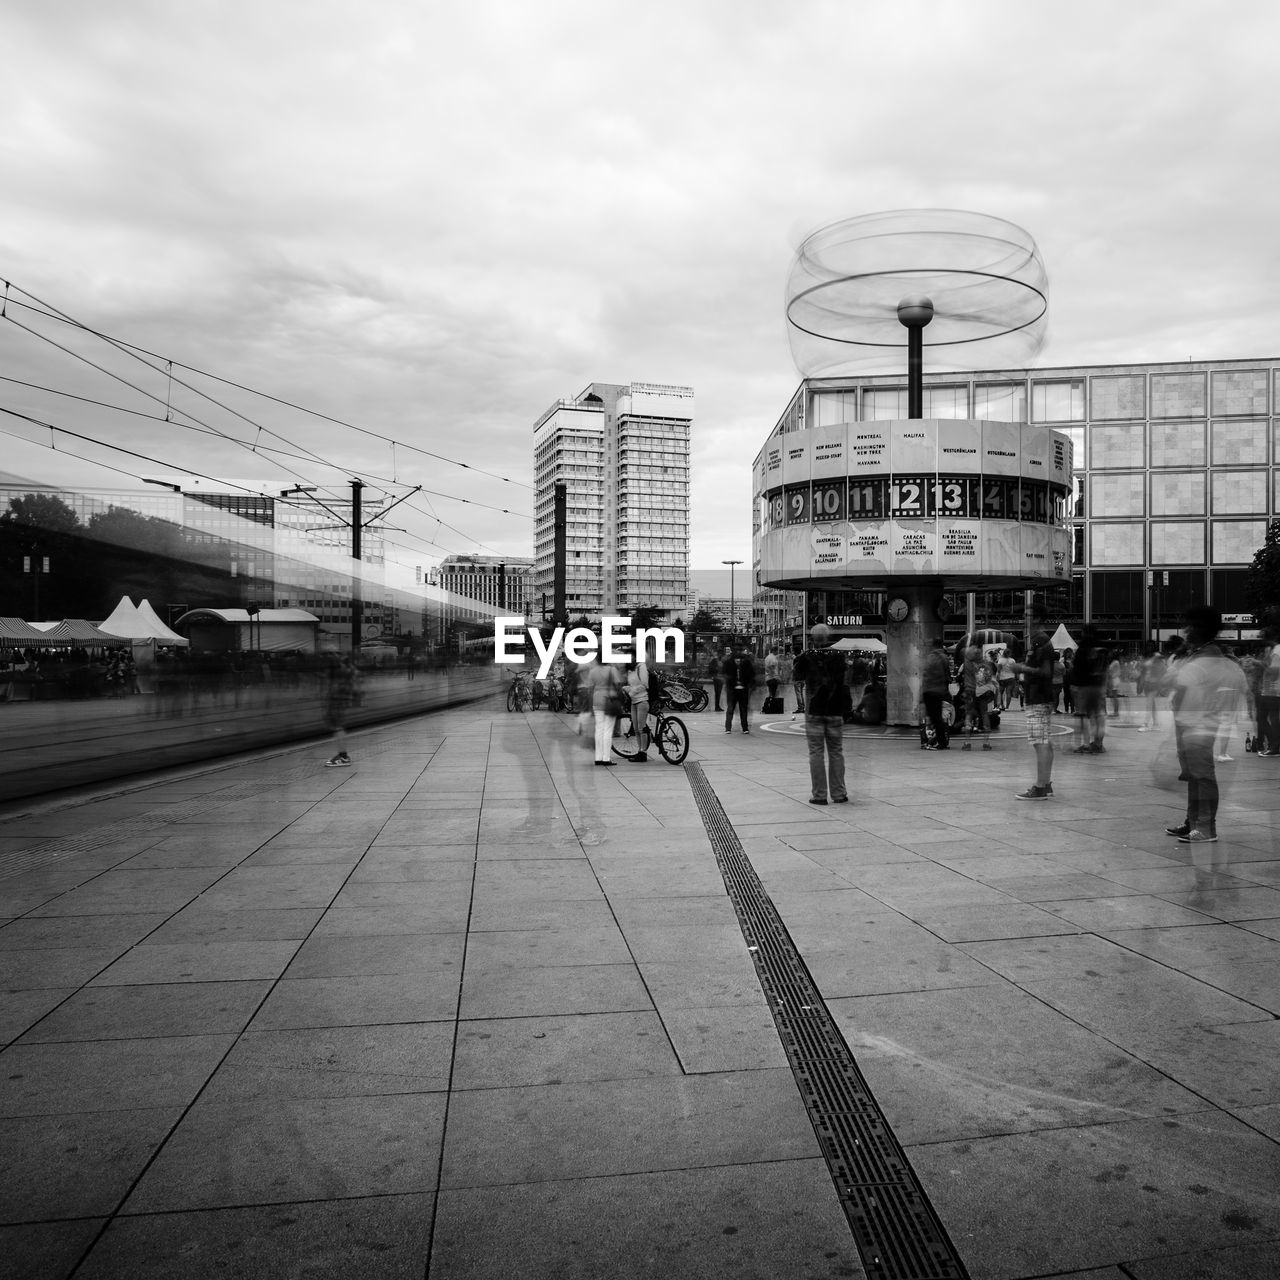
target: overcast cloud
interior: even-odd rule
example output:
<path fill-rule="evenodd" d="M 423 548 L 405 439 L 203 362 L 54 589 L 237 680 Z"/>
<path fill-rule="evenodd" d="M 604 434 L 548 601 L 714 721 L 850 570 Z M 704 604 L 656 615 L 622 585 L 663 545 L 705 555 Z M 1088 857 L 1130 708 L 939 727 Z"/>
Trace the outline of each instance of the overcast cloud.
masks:
<path fill-rule="evenodd" d="M 693 568 L 750 556 L 750 462 L 797 382 L 782 323 L 782 290 L 794 245 L 818 224 L 873 210 L 926 206 L 977 209 L 1024 225 L 1038 241 L 1052 283 L 1045 365 L 1280 355 L 1276 72 L 1280 11 L 1271 3 L 905 3 L 583 2 L 355 3 L 349 0 L 89 4 L 50 0 L 4 7 L 5 91 L 0 101 L 0 276 L 97 330 L 216 375 L 530 485 L 532 423 L 550 403 L 597 381 L 643 380 L 694 385 Z M 3 382 L 0 405 L 212 475 L 334 483 L 354 473 L 453 495 L 414 500 L 398 559 L 423 563 L 446 550 L 530 554 L 532 492 L 219 387 L 218 398 L 333 464 L 285 459 L 289 471 L 211 437 Z M 0 375 L 141 409 L 142 398 L 17 327 L 17 320 L 67 344 L 75 334 L 30 316 L 13 290 L 0 334 Z M 0 415 L 0 425 L 40 444 L 0 437 L 3 469 L 52 483 L 121 484 L 126 478 L 68 457 L 70 447 L 137 473 L 160 468 L 62 440 Z M 191 412 L 252 442 L 257 431 L 80 335 L 74 347 Z"/>

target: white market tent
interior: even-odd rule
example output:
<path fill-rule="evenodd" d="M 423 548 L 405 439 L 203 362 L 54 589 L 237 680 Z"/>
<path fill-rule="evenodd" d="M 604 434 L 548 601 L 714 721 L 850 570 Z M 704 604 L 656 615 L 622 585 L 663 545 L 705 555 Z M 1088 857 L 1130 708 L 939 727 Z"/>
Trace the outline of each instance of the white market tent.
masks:
<path fill-rule="evenodd" d="M 188 647 L 189 641 L 172 630 L 157 616 L 147 600 L 143 600 L 139 606 L 134 606 L 130 598 L 125 595 L 120 601 L 110 616 L 99 625 L 99 629 L 109 634 L 130 639 L 136 644 L 156 644 L 180 647 Z"/>
<path fill-rule="evenodd" d="M 1060 624 L 1051 638 L 1051 645 L 1055 650 L 1062 651 L 1067 649 L 1078 650 L 1079 646 L 1077 641 L 1072 637 L 1064 624 Z"/>
<path fill-rule="evenodd" d="M 887 647 L 884 642 L 874 637 L 846 637 L 837 641 L 829 647 L 833 650 L 844 652 L 856 652 L 887 653 Z"/>

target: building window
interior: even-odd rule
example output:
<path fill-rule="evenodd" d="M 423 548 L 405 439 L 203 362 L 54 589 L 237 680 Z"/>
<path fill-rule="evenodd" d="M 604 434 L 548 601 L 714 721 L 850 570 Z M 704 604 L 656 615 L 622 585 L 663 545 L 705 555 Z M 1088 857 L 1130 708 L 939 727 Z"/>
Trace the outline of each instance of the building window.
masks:
<path fill-rule="evenodd" d="M 876 388 L 863 391 L 863 420 L 906 420 L 908 412 L 908 393 L 906 388 Z"/>
<path fill-rule="evenodd" d="M 1090 507 L 1093 512 L 1110 517 L 1141 517 L 1145 515 L 1145 476 L 1140 473 L 1117 475 L 1093 475 L 1090 479 Z"/>
<path fill-rule="evenodd" d="M 958 386 L 928 386 L 924 387 L 923 416 L 927 419 L 968 419 L 968 389 L 966 385 Z"/>
<path fill-rule="evenodd" d="M 1026 422 L 1026 388 L 1023 382 L 1007 383 L 978 383 L 974 388 L 973 418 L 979 420 L 1012 422 Z"/>
<path fill-rule="evenodd" d="M 1032 421 L 1037 423 L 1085 421 L 1084 379 L 1036 382 L 1032 386 Z"/>
<path fill-rule="evenodd" d="M 836 425 L 857 420 L 857 390 L 815 392 L 813 398 L 812 425 L 819 426 Z"/>

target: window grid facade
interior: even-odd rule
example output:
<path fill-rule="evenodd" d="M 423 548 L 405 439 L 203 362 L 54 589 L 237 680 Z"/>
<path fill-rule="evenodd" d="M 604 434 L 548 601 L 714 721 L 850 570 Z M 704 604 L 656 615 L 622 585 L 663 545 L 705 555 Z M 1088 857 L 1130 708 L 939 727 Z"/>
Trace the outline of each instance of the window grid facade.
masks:
<path fill-rule="evenodd" d="M 1093 620 L 1125 630 L 1151 628 L 1152 605 L 1146 589 L 1153 574 L 1162 587 L 1165 573 L 1191 603 L 1210 599 L 1227 613 L 1243 613 L 1243 575 L 1265 535 L 1267 522 L 1280 516 L 1280 360 L 1268 359 L 926 374 L 924 417 L 959 417 L 962 404 L 975 420 L 1024 421 L 1065 432 L 1073 441 L 1076 490 L 1077 574 L 1081 585 L 1079 612 Z M 906 376 L 811 379 L 796 392 L 771 435 L 816 425 L 906 417 Z M 1162 626 L 1173 622 L 1166 599 Z M 1130 589 L 1130 575 L 1140 584 L 1136 596 Z"/>

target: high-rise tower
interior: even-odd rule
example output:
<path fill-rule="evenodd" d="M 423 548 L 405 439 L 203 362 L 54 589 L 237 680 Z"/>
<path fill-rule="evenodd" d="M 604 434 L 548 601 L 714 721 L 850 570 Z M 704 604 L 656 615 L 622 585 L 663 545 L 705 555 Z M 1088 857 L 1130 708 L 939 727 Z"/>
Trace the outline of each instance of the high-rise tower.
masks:
<path fill-rule="evenodd" d="M 557 401 L 534 423 L 535 496 L 535 617 L 545 594 L 547 612 L 551 611 L 554 571 L 554 496 L 556 483 L 565 483 L 567 493 L 566 566 L 566 604 L 570 618 L 625 613 L 646 605 L 671 620 L 687 616 L 689 557 L 689 441 L 693 412 L 693 391 L 690 387 L 635 382 L 625 385 L 592 383 L 574 399 Z"/>

